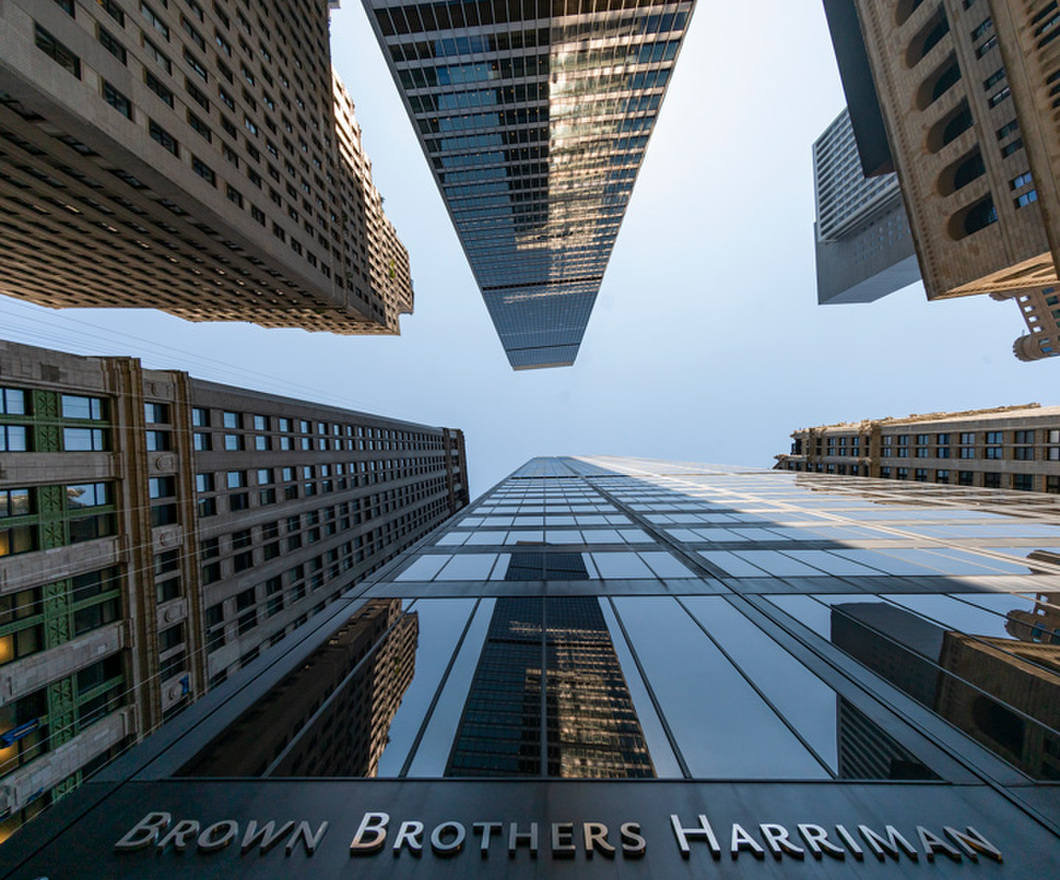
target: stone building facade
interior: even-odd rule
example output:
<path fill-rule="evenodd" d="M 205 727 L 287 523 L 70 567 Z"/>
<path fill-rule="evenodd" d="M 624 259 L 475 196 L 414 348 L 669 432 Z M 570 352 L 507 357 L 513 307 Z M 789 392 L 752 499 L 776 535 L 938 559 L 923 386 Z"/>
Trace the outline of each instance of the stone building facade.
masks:
<path fill-rule="evenodd" d="M 793 431 L 791 453 L 777 455 L 777 470 L 873 477 L 1052 493 L 1060 493 L 1060 407 L 1031 404 L 961 412 L 914 415 L 903 418 L 872 419 Z"/>
<path fill-rule="evenodd" d="M 192 379 L 181 371 L 146 370 L 134 358 L 87 358 L 11 343 L 0 343 L 0 707 L 0 827 L 7 833 L 260 654 L 469 502 L 463 436 L 459 430 L 424 426 Z"/>
<path fill-rule="evenodd" d="M 0 237 L 6 256 L 0 271 L 0 291 L 51 307 L 155 307 L 193 321 L 247 321 L 263 325 L 350 334 L 397 334 L 400 314 L 413 310 L 407 253 L 383 212 L 349 99 L 330 66 L 327 4 L 318 0 L 267 0 L 250 6 L 230 0 L 209 3 L 124 0 L 11 1 L 0 7 L 0 183 L 4 198 Z"/>
<path fill-rule="evenodd" d="M 886 132 L 891 162 L 898 175 L 928 299 L 986 293 L 1019 298 L 1025 318 L 1034 298 L 1046 299 L 1058 292 L 1057 269 L 1060 205 L 1056 173 L 1055 82 L 1060 73 L 1060 43 L 1054 42 L 1060 17 L 1046 0 L 1028 3 L 898 0 L 856 2 L 857 23 L 852 23 L 838 0 L 825 0 L 848 98 L 871 80 L 875 97 L 860 89 L 859 106 L 852 116 L 864 130 L 858 144 L 863 153 L 876 123 Z M 1060 314 L 1037 307 L 1028 323 L 1029 337 L 1017 341 L 1014 354 L 1022 360 L 1038 360 L 1060 352 Z"/>

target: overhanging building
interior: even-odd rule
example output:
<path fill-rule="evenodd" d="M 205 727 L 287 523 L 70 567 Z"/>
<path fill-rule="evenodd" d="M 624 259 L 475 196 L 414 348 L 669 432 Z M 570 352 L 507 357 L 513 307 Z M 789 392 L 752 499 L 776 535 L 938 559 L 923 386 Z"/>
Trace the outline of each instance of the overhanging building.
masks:
<path fill-rule="evenodd" d="M 0 292 L 52 308 L 91 307 L 157 308 L 191 321 L 238 321 L 343 334 L 397 334 L 400 314 L 412 312 L 413 296 L 407 252 L 384 214 L 350 100 L 330 65 L 329 4 L 323 0 L 263 0 L 253 3 L 162 0 L 12 0 L 0 6 L 0 219 Z"/>
<path fill-rule="evenodd" d="M 575 359 L 694 5 L 693 0 L 599 4 L 477 3 L 469 0 L 441 5 L 390 0 L 365 0 L 366 7 L 511 366 L 516 369 L 572 365 Z"/>
<path fill-rule="evenodd" d="M 0 849 L 6 877 L 127 876 L 282 878 L 296 873 L 377 878 L 657 877 L 1045 877 L 1060 854 L 1060 676 L 1056 671 L 1060 642 L 1060 507 L 1048 495 L 634 459 L 590 457 L 533 460 L 183 713 L 168 726 L 28 825 Z"/>
<path fill-rule="evenodd" d="M 180 371 L 146 370 L 132 357 L 83 357 L 0 341 L 0 838 L 72 790 L 87 777 L 291 633 L 469 502 L 461 431 L 427 426 L 197 380 Z M 403 638 L 378 675 L 365 676 L 364 693 L 397 692 L 378 683 L 393 679 L 415 636 L 406 620 Z M 367 769 L 386 736 L 377 726 L 364 735 L 356 766 Z M 303 686 L 285 708 L 304 713 L 319 696 Z M 363 634 L 350 644 L 363 652 Z"/>
<path fill-rule="evenodd" d="M 1060 198 L 1054 77 L 1060 57 L 1060 44 L 1055 43 L 1060 14 L 1047 0 L 1017 4 L 996 0 L 977 2 L 898 0 L 824 0 L 864 174 L 870 177 L 896 170 L 928 300 L 983 293 L 1017 300 L 1029 332 L 1012 347 L 1019 360 L 1037 360 L 1060 355 L 1060 311 L 1057 260 L 1060 253 Z"/>
<path fill-rule="evenodd" d="M 815 142 L 813 150 L 816 212 L 815 245 L 818 303 L 823 304 L 858 303 L 871 302 L 916 282 L 920 277 L 916 254 L 897 178 L 893 172 L 877 176 L 865 176 L 848 110 L 844 110 Z"/>

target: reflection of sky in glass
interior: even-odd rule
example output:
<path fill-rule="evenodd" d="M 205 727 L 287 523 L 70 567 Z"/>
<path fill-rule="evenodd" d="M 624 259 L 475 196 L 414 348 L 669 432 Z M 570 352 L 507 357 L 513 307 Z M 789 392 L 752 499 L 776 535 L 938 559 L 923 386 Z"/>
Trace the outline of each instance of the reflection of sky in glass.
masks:
<path fill-rule="evenodd" d="M 439 777 L 443 775 L 451 746 L 458 728 L 463 707 L 489 627 L 496 599 L 483 599 L 476 612 L 429 720 L 426 730 L 407 774 L 413 777 Z"/>
<path fill-rule="evenodd" d="M 428 708 L 474 605 L 474 599 L 424 599 L 416 602 L 413 608 L 419 614 L 419 635 L 415 661 L 415 675 L 390 726 L 389 743 L 380 759 L 378 775 L 382 777 L 397 776 L 419 730 L 420 724 Z"/>
<path fill-rule="evenodd" d="M 615 598 L 615 604 L 693 777 L 717 778 L 828 778 L 825 770 L 724 657 L 674 599 L 667 597 Z"/>
<path fill-rule="evenodd" d="M 682 601 L 733 660 L 756 685 L 835 773 L 838 768 L 837 695 L 833 689 L 824 683 L 721 597 L 688 597 Z"/>

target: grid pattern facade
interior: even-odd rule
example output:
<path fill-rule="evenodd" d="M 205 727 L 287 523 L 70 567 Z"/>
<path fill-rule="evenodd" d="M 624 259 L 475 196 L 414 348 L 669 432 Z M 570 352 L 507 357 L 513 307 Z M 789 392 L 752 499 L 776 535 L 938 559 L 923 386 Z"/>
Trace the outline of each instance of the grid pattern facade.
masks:
<path fill-rule="evenodd" d="M 789 829 L 791 848 L 773 851 L 809 877 L 831 876 L 838 865 L 878 861 L 909 877 L 929 866 L 942 877 L 994 871 L 998 859 L 1019 876 L 1034 876 L 1050 864 L 1060 837 L 1060 809 L 1050 787 L 1060 776 L 1059 659 L 1060 509 L 1055 498 L 1016 492 L 629 458 L 572 457 L 534 459 L 344 598 L 314 627 L 187 710 L 181 728 L 141 745 L 136 758 L 92 792 L 97 808 L 81 827 L 98 829 L 107 843 L 158 804 L 180 803 L 186 813 L 234 789 L 233 805 L 259 817 L 290 793 L 356 833 L 351 844 L 364 872 L 406 878 L 438 870 L 536 872 L 565 858 L 580 875 L 606 877 L 640 854 L 620 851 L 617 824 L 636 819 L 645 840 L 674 841 L 668 814 L 709 816 L 720 844 L 709 848 L 704 830 L 685 852 L 663 845 L 648 848 L 652 875 L 667 878 L 716 869 L 732 829 L 732 876 L 757 876 L 775 835 Z M 359 728 L 378 706 L 353 674 L 333 689 L 354 658 L 328 663 L 362 621 L 376 621 L 357 667 L 368 670 L 390 645 L 378 632 L 413 617 L 417 628 L 414 669 L 392 716 L 373 779 L 278 778 L 282 757 L 257 777 L 197 779 L 189 770 L 234 732 L 258 728 L 293 751 L 312 753 L 334 703 L 345 707 L 330 729 Z M 142 850 L 118 855 L 126 867 L 202 857 L 271 879 L 290 869 L 290 860 L 240 860 L 240 852 L 171 854 L 148 840 Z M 318 847 L 313 870 L 336 874 L 350 866 L 351 836 Z M 34 837 L 34 852 L 7 847 L 24 874 L 59 873 Z M 311 667 L 298 691 L 329 693 L 315 717 L 295 709 L 289 677 Z M 946 854 L 915 823 L 950 823 Z M 829 856 L 810 857 L 808 829 L 834 842 Z M 38 821 L 53 854 L 69 841 L 68 825 L 52 832 Z M 953 833 L 970 825 L 984 848 L 961 850 Z M 593 822 L 568 822 L 572 804 Z M 115 822 L 98 807 L 124 811 Z M 1029 843 L 1019 829 L 1042 834 Z"/>
<path fill-rule="evenodd" d="M 874 420 L 817 427 L 793 432 L 791 453 L 778 455 L 776 468 L 782 470 L 953 484 L 1060 494 L 1060 408 L 1031 405 L 947 414 L 936 414 Z"/>
<path fill-rule="evenodd" d="M 366 6 L 511 365 L 516 369 L 568 365 L 574 361 L 692 10 L 693 2 L 619 4 L 461 2 L 444 6 L 368 0 Z"/>
<path fill-rule="evenodd" d="M 0 482 L 0 835 L 6 837 L 26 819 L 75 787 L 104 764 L 295 630 L 468 502 L 463 434 L 195 380 L 180 372 L 143 370 L 135 359 L 79 357 L 5 342 L 0 347 L 0 435 L 4 466 Z"/>
<path fill-rule="evenodd" d="M 845 109 L 820 136 L 813 146 L 817 231 L 819 240 L 834 241 L 894 203 L 902 203 L 897 175 L 892 173 L 871 177 L 864 176 L 848 110 Z"/>
<path fill-rule="evenodd" d="M 328 5 L 318 0 L 256 3 L 252 9 L 234 0 L 130 0 L 38 2 L 19 0 L 0 9 L 0 189 L 4 197 L 2 290 L 48 307 L 157 307 L 191 321 L 235 321 L 340 333 L 398 333 L 398 316 L 413 309 L 407 254 L 382 211 L 348 97 L 329 66 Z"/>

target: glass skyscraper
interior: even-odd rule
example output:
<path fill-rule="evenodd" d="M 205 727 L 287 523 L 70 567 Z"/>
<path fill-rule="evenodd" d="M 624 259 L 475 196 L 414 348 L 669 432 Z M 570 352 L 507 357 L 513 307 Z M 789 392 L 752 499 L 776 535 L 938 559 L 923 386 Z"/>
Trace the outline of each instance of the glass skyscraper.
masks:
<path fill-rule="evenodd" d="M 539 2 L 532 0 L 436 3 L 364 1 L 511 365 L 516 369 L 570 365 L 574 362 L 695 2 Z"/>
<path fill-rule="evenodd" d="M 568 870 L 589 878 L 642 875 L 662 878 L 774 876 L 789 869 L 808 878 L 851 876 L 910 877 L 1049 877 L 1060 851 L 1060 514 L 1053 496 L 978 488 L 632 459 L 585 457 L 535 459 L 350 592 L 3 844 L 0 861 L 13 877 L 67 876 L 76 857 L 78 878 L 142 875 L 284 878 L 301 869 L 323 877 L 536 877 Z"/>

